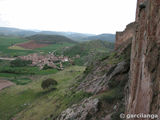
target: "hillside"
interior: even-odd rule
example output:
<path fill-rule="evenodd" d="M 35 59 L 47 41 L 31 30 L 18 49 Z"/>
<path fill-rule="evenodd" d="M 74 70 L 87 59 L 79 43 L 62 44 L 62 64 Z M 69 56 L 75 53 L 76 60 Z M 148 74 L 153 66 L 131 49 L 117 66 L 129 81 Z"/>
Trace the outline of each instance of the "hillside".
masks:
<path fill-rule="evenodd" d="M 114 44 L 112 43 L 99 40 L 92 40 L 94 41 L 85 42 L 78 44 L 70 48 L 65 50 L 64 53 L 64 55 L 67 55 L 72 57 L 78 54 L 81 56 L 84 56 L 90 54 L 88 53 L 92 51 L 95 52 L 93 51 L 102 52 L 107 52 L 107 50 L 110 50 L 114 48 Z"/>
<path fill-rule="evenodd" d="M 90 36 L 94 36 L 94 34 L 78 33 L 74 32 L 63 32 L 49 31 L 42 31 L 37 34 L 40 34 L 53 35 L 60 35 L 65 36 L 73 40 L 78 41 L 83 41 L 84 39 L 85 38 Z"/>
<path fill-rule="evenodd" d="M 24 75 L 20 77 L 16 76 L 12 78 L 11 76 L 9 79 L 17 79 L 17 81 L 25 82 L 29 79 L 30 80 L 29 84 L 14 85 L 1 91 L 0 94 L 1 101 L 0 104 L 0 119 L 3 120 L 10 120 L 14 118 L 16 118 L 16 120 L 44 120 L 47 116 L 52 114 L 54 111 L 54 116 L 57 116 L 61 111 L 65 109 L 69 106 L 73 104 L 78 102 L 84 98 L 88 97 L 90 95 L 81 91 L 74 93 L 70 90 L 68 90 L 70 86 L 73 86 L 75 82 L 75 78 L 77 77 L 84 71 L 85 67 L 73 66 L 72 66 L 63 71 L 61 71 L 55 74 L 53 72 L 49 75 L 38 76 L 28 75 L 29 78 L 26 78 Z M 44 91 L 41 87 L 41 82 L 47 78 L 53 78 L 57 80 L 58 81 L 58 85 L 56 90 L 50 91 Z M 66 91 L 70 91 L 67 95 Z M 2 79 L 0 76 L 0 80 Z M 59 106 L 58 108 L 57 110 L 57 106 Z"/>
<path fill-rule="evenodd" d="M 39 43 L 50 44 L 65 43 L 76 43 L 76 42 L 64 36 L 58 35 L 51 35 L 37 34 L 38 35 L 29 36 L 31 37 L 26 37 L 26 39 L 31 40 L 33 40 Z"/>
<path fill-rule="evenodd" d="M 96 40 L 96 39 L 110 42 L 115 42 L 115 35 L 113 34 L 101 34 L 99 35 L 91 36 L 83 38 L 83 40 Z"/>
<path fill-rule="evenodd" d="M 90 41 L 77 44 L 69 48 L 61 50 L 62 51 L 57 51 L 58 54 L 63 54 L 64 56 L 68 56 L 74 58 L 75 62 L 80 65 L 82 65 L 86 63 L 90 63 L 96 59 L 98 59 L 105 54 L 107 54 L 114 49 L 114 44 L 109 42 L 98 40 L 92 40 L 94 41 Z"/>

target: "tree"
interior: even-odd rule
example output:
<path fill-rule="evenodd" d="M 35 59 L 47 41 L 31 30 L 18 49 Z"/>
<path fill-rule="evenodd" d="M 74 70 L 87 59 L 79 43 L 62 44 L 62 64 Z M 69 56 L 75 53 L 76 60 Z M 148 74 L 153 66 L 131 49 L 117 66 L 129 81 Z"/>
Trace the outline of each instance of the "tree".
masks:
<path fill-rule="evenodd" d="M 10 64 L 11 67 L 24 67 L 29 65 L 33 63 L 32 62 L 31 60 L 27 60 L 17 59 L 10 62 Z"/>
<path fill-rule="evenodd" d="M 58 84 L 57 81 L 51 78 L 47 78 L 49 79 L 44 80 L 41 85 L 42 88 L 45 89 L 49 89 L 53 88 Z"/>

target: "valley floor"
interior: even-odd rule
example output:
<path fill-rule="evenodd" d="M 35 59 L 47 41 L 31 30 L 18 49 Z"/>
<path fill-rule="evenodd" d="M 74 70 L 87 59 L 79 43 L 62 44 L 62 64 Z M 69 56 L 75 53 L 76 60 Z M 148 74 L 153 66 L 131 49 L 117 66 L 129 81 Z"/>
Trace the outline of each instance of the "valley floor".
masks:
<path fill-rule="evenodd" d="M 14 118 L 16 118 L 16 120 L 44 120 L 47 116 L 49 119 L 50 115 L 51 115 L 55 117 L 64 110 L 68 107 L 75 103 L 76 103 L 86 97 L 88 97 L 88 94 L 80 91 L 74 93 L 73 94 L 71 89 L 75 84 L 76 83 L 75 78 L 79 76 L 85 69 L 85 67 L 75 66 L 71 66 L 62 71 L 55 73 L 56 74 L 45 75 L 41 77 L 39 75 L 36 79 L 34 76 L 34 80 L 26 85 L 15 85 L 5 89 L 1 90 L 0 95 L 0 120 L 10 120 Z M 46 78 L 53 78 L 57 80 L 58 81 L 58 85 L 55 90 L 51 91 L 44 91 L 41 87 L 41 83 L 44 79 L 48 79 Z"/>

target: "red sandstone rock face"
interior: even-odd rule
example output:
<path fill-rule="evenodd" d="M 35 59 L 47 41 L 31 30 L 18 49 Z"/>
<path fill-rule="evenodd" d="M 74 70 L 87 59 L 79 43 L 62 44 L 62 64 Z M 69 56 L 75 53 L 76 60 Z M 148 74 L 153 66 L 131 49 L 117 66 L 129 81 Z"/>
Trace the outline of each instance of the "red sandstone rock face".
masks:
<path fill-rule="evenodd" d="M 160 103 L 160 54 L 160 0 L 147 0 L 146 3 L 146 8 L 145 8 L 138 12 L 136 13 L 139 14 L 136 19 L 137 21 L 137 31 L 134 38 L 132 42 L 131 61 L 130 83 L 129 88 L 129 94 L 126 112 L 129 113 L 151 113 L 158 114 L 160 118 L 160 111 L 159 107 Z M 142 0 L 138 0 L 138 5 L 139 3 Z"/>
<path fill-rule="evenodd" d="M 133 36 L 134 36 L 134 32 L 135 30 L 134 29 L 135 23 L 129 23 L 131 24 L 127 25 L 126 29 L 122 32 L 117 32 L 116 35 L 115 50 L 119 49 L 121 46 L 123 49 L 123 45 L 129 43 L 129 40 L 130 42 Z"/>
<path fill-rule="evenodd" d="M 137 4 L 136 15 L 136 21 L 138 21 L 139 17 L 139 10 L 140 12 L 139 7 L 140 3 L 143 3 L 147 0 L 137 0 Z"/>

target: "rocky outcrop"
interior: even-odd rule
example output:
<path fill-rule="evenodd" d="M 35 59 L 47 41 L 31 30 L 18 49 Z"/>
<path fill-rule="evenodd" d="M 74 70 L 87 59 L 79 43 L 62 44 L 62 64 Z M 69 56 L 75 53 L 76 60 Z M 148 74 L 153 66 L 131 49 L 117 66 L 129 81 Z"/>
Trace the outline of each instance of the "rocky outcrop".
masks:
<path fill-rule="evenodd" d="M 103 66 L 98 66 L 100 67 L 94 70 L 84 78 L 86 79 L 82 81 L 78 87 L 78 90 L 84 90 L 86 92 L 94 94 L 97 94 L 104 91 L 108 90 L 108 85 L 109 81 L 113 80 L 112 79 L 116 80 L 117 79 L 119 81 L 126 80 L 127 82 L 128 78 L 129 66 L 129 62 L 128 62 L 124 60 L 125 61 L 122 61 L 114 65 L 109 65 L 105 67 Z M 103 69 L 107 69 L 105 70 L 109 72 L 107 72 L 103 74 L 103 73 L 102 69 L 103 71 Z M 102 74 L 96 74 L 98 73 L 102 73 Z"/>
<path fill-rule="evenodd" d="M 135 25 L 137 23 L 134 22 L 132 23 L 131 23 L 127 25 L 125 30 L 122 32 L 116 32 L 116 39 L 115 46 L 115 50 L 118 50 L 120 47 L 123 48 L 125 47 L 122 45 L 125 45 L 131 42 L 133 35 L 134 37 Z"/>
<path fill-rule="evenodd" d="M 137 9 L 137 19 L 136 17 L 137 24 L 136 33 L 134 38 L 132 42 L 131 61 L 130 80 L 129 88 L 128 99 L 126 110 L 126 113 L 141 113 L 152 114 L 150 113 L 158 114 L 160 117 L 160 111 L 159 107 L 160 103 L 160 0 L 138 0 Z M 140 6 L 140 2 L 142 6 Z"/>
<path fill-rule="evenodd" d="M 86 99 L 82 102 L 80 104 L 76 104 L 62 112 L 61 115 L 55 120 L 90 120 L 88 119 L 92 120 L 96 120 L 94 119 L 89 119 L 95 116 L 94 115 L 97 111 L 98 113 L 99 107 L 98 109 L 99 104 L 99 100 L 97 99 L 89 98 L 87 99 Z"/>

